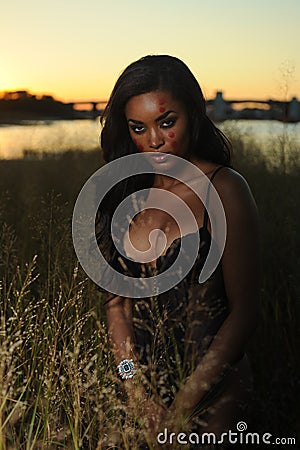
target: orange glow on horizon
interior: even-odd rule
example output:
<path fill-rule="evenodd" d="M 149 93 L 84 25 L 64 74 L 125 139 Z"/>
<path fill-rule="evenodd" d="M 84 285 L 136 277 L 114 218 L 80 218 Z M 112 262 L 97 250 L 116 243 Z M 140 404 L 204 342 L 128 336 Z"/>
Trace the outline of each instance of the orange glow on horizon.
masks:
<path fill-rule="evenodd" d="M 72 69 L 59 78 L 50 73 L 42 76 L 30 70 L 25 77 L 17 68 L 17 63 L 14 59 L 11 66 L 4 71 L 0 71 L 0 92 L 15 91 L 27 91 L 31 94 L 39 96 L 50 95 L 55 99 L 65 102 L 92 101 L 107 101 L 118 77 L 122 71 L 131 61 L 114 63 L 119 69 L 103 68 L 102 73 L 89 73 L 88 69 L 79 76 L 72 76 Z M 215 98 L 216 92 L 221 90 L 225 100 L 267 100 L 274 99 L 283 100 L 284 96 L 280 87 L 280 83 L 276 77 L 278 73 L 267 72 L 255 76 L 251 73 L 239 74 L 225 72 L 220 74 L 215 65 L 207 68 L 207 72 L 202 72 L 192 60 L 191 65 L 188 60 L 186 62 L 198 80 L 207 100 Z M 290 85 L 287 98 L 290 99 L 295 96 L 300 100 L 300 80 L 296 80 Z M 23 81 L 19 82 L 18 78 L 23 77 Z"/>
<path fill-rule="evenodd" d="M 5 88 L 0 88 L 0 98 L 2 98 L 6 92 L 13 92 L 26 91 L 30 94 L 39 97 L 46 95 L 52 96 L 55 100 L 67 103 L 78 102 L 84 102 L 88 103 L 93 102 L 106 102 L 109 98 L 111 91 L 107 90 L 101 90 L 102 94 L 96 89 L 88 91 L 84 93 L 80 90 L 74 88 L 68 92 L 61 91 L 55 92 L 34 90 L 34 88 L 14 87 L 10 86 Z M 207 89 L 202 88 L 205 98 L 208 100 L 215 98 L 217 91 L 222 91 L 222 93 L 224 100 L 238 100 L 263 101 L 273 99 L 282 100 L 282 93 L 274 91 L 273 95 L 267 95 L 264 90 L 259 91 L 255 89 L 248 90 L 248 92 L 243 89 L 238 90 L 236 86 L 234 91 L 218 89 Z M 288 100 L 294 97 L 300 98 L 295 93 L 291 93 L 288 97 Z"/>

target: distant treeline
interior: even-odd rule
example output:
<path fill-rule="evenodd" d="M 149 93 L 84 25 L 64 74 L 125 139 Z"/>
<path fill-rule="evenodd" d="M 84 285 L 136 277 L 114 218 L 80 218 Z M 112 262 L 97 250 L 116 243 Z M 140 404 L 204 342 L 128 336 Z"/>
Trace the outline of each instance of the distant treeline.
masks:
<path fill-rule="evenodd" d="M 69 119 L 76 119 L 79 113 L 73 109 L 73 104 L 64 103 L 55 99 L 49 95 L 44 95 L 39 97 L 31 94 L 24 90 L 24 91 L 5 92 L 0 99 L 0 122 L 5 123 L 9 123 L 23 120 L 58 119 L 56 118 Z"/>

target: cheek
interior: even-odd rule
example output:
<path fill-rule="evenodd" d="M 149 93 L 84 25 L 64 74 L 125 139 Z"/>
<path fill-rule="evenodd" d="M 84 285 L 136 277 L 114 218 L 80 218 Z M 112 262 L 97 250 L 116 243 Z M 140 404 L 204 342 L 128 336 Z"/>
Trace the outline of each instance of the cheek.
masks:
<path fill-rule="evenodd" d="M 133 142 L 140 151 L 144 151 L 144 146 L 138 142 L 139 141 L 135 138 L 132 138 L 132 140 Z"/>
<path fill-rule="evenodd" d="M 177 140 L 176 142 L 175 140 L 171 142 L 171 146 L 174 147 L 178 146 L 177 145 Z"/>

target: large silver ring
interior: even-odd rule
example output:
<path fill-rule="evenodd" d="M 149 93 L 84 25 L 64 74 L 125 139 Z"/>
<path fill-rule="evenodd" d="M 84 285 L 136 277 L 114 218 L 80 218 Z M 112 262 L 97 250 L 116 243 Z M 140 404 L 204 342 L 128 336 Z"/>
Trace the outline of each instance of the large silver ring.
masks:
<path fill-rule="evenodd" d="M 135 374 L 136 376 L 136 370 L 132 359 L 124 359 L 119 363 L 117 367 L 119 372 L 120 377 L 123 379 L 131 379 Z"/>

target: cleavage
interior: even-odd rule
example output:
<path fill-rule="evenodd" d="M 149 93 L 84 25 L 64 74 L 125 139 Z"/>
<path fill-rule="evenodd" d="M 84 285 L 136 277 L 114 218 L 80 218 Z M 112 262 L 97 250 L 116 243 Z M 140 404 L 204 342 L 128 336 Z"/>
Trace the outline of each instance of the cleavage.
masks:
<path fill-rule="evenodd" d="M 186 224 L 181 233 L 179 227 L 173 218 L 164 211 L 155 209 L 146 209 L 139 213 L 131 223 L 124 235 L 123 246 L 125 252 L 128 258 L 141 263 L 148 264 L 156 269 L 156 260 L 160 257 L 165 256 L 174 243 L 183 236 L 197 232 L 199 229 L 199 224 L 195 221 L 193 225 Z"/>
<path fill-rule="evenodd" d="M 123 246 L 127 256 L 134 260 L 145 263 L 154 262 L 159 256 L 164 254 L 173 241 L 180 236 L 180 230 L 173 218 L 163 211 L 159 210 L 148 209 L 139 213 L 131 223 L 124 236 Z"/>

